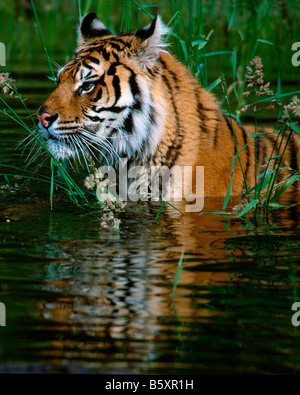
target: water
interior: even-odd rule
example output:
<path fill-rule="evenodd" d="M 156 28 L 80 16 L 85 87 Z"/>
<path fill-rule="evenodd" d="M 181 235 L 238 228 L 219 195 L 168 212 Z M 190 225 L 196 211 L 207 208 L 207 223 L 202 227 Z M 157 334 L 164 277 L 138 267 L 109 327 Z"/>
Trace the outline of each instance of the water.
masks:
<path fill-rule="evenodd" d="M 104 230 L 96 218 L 85 215 L 58 193 L 55 197 L 54 210 L 50 210 L 48 186 L 31 183 L 21 192 L 0 194 L 0 301 L 6 306 L 6 326 L 0 327 L 0 372 L 11 371 L 57 372 L 160 373 L 232 373 L 299 373 L 300 367 L 299 353 L 300 347 L 299 328 L 292 325 L 292 304 L 300 300 L 298 271 L 300 259 L 299 236 L 299 208 L 295 206 L 278 210 L 272 214 L 268 223 L 261 221 L 256 223 L 227 216 L 206 214 L 186 214 L 181 216 L 171 208 L 164 208 L 158 223 L 154 218 L 161 204 L 156 203 L 129 203 L 121 218 L 120 232 Z M 14 145 L 27 133 L 1 116 L 1 158 L 20 167 L 24 160 Z M 204 212 L 221 211 L 223 199 L 205 199 Z M 46 96 L 44 88 L 39 88 L 29 105 L 33 113 Z M 171 298 L 176 272 L 183 253 L 183 267 L 174 296 Z M 296 196 L 286 196 L 284 203 L 289 206 Z M 235 199 L 230 206 L 239 202 Z"/>

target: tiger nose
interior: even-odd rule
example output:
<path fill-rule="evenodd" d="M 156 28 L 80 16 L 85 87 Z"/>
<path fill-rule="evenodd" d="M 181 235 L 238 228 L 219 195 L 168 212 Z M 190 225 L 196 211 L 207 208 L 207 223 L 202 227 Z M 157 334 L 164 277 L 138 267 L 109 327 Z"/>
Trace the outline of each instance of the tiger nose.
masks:
<path fill-rule="evenodd" d="M 58 115 L 53 116 L 50 114 L 46 112 L 45 112 L 41 114 L 38 113 L 37 116 L 37 118 L 44 128 L 48 129 L 55 120 L 57 119 Z"/>

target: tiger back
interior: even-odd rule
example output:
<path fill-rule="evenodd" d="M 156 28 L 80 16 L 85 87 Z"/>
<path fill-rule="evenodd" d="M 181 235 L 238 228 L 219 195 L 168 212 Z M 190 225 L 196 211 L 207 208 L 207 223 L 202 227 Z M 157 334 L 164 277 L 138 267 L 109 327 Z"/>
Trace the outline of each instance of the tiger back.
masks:
<path fill-rule="evenodd" d="M 214 95 L 202 87 L 188 69 L 166 50 L 163 37 L 167 30 L 157 16 L 150 25 L 135 32 L 113 35 L 94 14 L 90 13 L 83 18 L 80 28 L 79 45 L 72 60 L 58 72 L 57 87 L 38 110 L 39 130 L 46 142 L 51 153 L 58 159 L 77 157 L 87 164 L 89 156 L 116 167 L 120 158 L 127 158 L 129 166 L 141 165 L 146 167 L 167 168 L 204 167 L 204 196 L 225 196 L 231 181 L 233 158 L 238 158 L 235 168 L 231 191 L 231 195 L 241 195 L 247 187 L 254 186 L 257 171 L 274 152 L 274 147 L 279 152 L 283 151 L 272 129 L 257 130 L 253 127 L 245 128 L 221 112 Z M 289 141 L 285 151 L 284 161 L 297 170 L 300 143 L 297 135 Z M 256 140 L 256 147 L 251 132 L 263 132 Z M 195 191 L 197 178 L 193 178 L 190 190 Z"/>

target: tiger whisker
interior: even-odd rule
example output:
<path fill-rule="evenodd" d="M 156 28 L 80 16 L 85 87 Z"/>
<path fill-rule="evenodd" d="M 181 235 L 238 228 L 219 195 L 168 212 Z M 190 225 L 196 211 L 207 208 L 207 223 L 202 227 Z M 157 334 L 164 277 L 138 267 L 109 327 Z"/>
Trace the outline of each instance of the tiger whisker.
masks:
<path fill-rule="evenodd" d="M 38 134 L 34 132 L 36 132 L 36 129 L 33 129 L 32 132 L 32 134 L 29 134 L 17 144 L 17 148 L 19 148 L 23 145 L 26 140 L 30 139 L 30 141 L 34 139 L 36 139 L 31 135 L 33 134 L 37 135 Z"/>
<path fill-rule="evenodd" d="M 105 160 L 108 166 L 109 164 L 109 162 L 106 156 L 97 146 L 93 145 L 91 141 L 87 140 L 88 139 L 84 137 L 84 140 L 87 145 L 90 152 L 94 158 L 98 161 L 99 159 L 92 150 L 92 149 L 97 151 L 102 155 Z M 111 151 L 110 151 L 104 146 L 100 144 L 100 147 L 101 145 L 103 149 L 110 154 L 111 158 L 113 158 Z"/>
<path fill-rule="evenodd" d="M 76 136 L 72 135 L 70 135 L 67 137 L 67 141 L 69 145 L 74 153 L 73 157 L 77 158 L 81 166 L 82 166 L 82 164 L 80 158 L 80 154 L 78 150 L 78 143 L 76 139 Z"/>
<path fill-rule="evenodd" d="M 27 167 L 35 161 L 38 157 L 43 156 L 44 152 L 41 147 L 38 148 L 35 153 L 31 156 L 31 154 L 33 151 L 34 147 L 33 147 L 25 160 L 26 166 Z"/>
<path fill-rule="evenodd" d="M 85 130 L 84 131 L 88 137 L 96 143 L 102 145 L 100 144 L 108 146 L 108 148 L 112 150 L 115 155 L 115 159 L 120 159 L 120 158 L 113 145 L 107 138 L 104 138 L 102 139 L 96 136 L 90 132 Z"/>
<path fill-rule="evenodd" d="M 37 141 L 32 135 L 29 135 L 21 141 L 17 146 L 17 149 L 22 147 L 23 145 L 22 151 L 22 155 L 24 154 L 25 150 L 29 148 L 30 149 L 28 154 L 24 162 L 28 165 L 27 166 L 33 162 L 36 158 L 40 156 L 43 152 L 42 148 Z M 31 154 L 35 151 L 34 155 Z"/>
<path fill-rule="evenodd" d="M 97 162 L 99 159 L 100 158 L 96 156 L 92 149 L 97 150 L 101 153 L 105 160 L 108 165 L 108 161 L 105 155 L 105 154 L 95 147 L 89 141 L 85 139 L 84 140 L 85 145 L 83 145 L 81 140 L 78 138 L 77 137 L 78 145 L 83 147 L 82 153 L 84 156 L 85 162 L 88 169 L 88 166 L 85 157 L 88 159 L 91 154 L 96 160 Z M 83 137 L 81 136 L 80 136 L 81 138 Z"/>
<path fill-rule="evenodd" d="M 88 165 L 87 158 L 88 156 L 86 152 L 86 148 L 82 145 L 81 141 L 78 139 L 76 135 L 74 135 L 71 137 L 75 140 L 76 144 L 76 155 L 81 165 L 80 157 L 77 147 L 81 151 L 83 159 L 88 170 L 89 167 Z"/>
<path fill-rule="evenodd" d="M 118 160 L 119 158 L 119 156 L 112 145 L 106 140 L 101 141 L 103 142 L 98 142 L 99 145 L 103 148 L 109 153 L 111 157 L 113 162 Z M 100 152 L 102 152 L 98 150 L 100 149 L 95 148 Z"/>
<path fill-rule="evenodd" d="M 48 56 L 48 59 L 51 63 L 52 64 L 59 70 L 61 67 L 56 61 Z"/>
<path fill-rule="evenodd" d="M 104 149 L 104 150 L 110 154 L 112 161 L 119 159 L 119 156 L 113 146 L 108 140 L 104 139 L 97 138 L 95 135 L 88 131 L 82 128 L 81 133 L 81 137 L 84 138 L 85 143 L 92 147 L 93 149 L 98 151 L 98 152 L 104 156 L 103 153 L 98 147 L 99 146 Z"/>

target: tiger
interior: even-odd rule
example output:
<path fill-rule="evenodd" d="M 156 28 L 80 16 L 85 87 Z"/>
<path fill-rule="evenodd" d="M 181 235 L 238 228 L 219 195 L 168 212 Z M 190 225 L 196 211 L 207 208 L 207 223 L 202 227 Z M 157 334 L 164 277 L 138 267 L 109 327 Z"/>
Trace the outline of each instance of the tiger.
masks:
<path fill-rule="evenodd" d="M 204 196 L 225 197 L 231 182 L 231 196 L 241 196 L 245 191 L 245 184 L 249 187 L 255 184 L 257 175 L 255 170 L 263 166 L 265 158 L 271 157 L 276 139 L 276 135 L 271 128 L 259 130 L 252 126 L 244 127 L 233 118 L 221 111 L 216 97 L 199 83 L 186 66 L 167 50 L 164 38 L 168 31 L 160 16 L 156 16 L 150 24 L 136 31 L 114 34 L 98 19 L 95 13 L 90 13 L 82 18 L 79 28 L 78 45 L 72 59 L 57 73 L 57 86 L 38 110 L 37 115 L 39 132 L 46 142 L 50 153 L 59 160 L 68 159 L 82 154 L 86 162 L 88 157 L 95 157 L 100 163 L 103 158 L 112 166 L 117 166 L 118 158 L 127 158 L 129 166 L 142 165 L 148 169 L 153 166 L 157 168 L 180 168 L 188 166 L 194 169 L 198 167 L 204 168 L 203 180 L 204 184 L 202 192 Z M 297 169 L 300 144 L 298 136 L 294 136 L 287 145 L 284 158 L 292 168 Z M 252 136 L 253 132 L 261 132 L 256 141 L 256 146 Z M 239 156 L 237 160 L 232 180 L 233 158 Z M 192 180 L 191 190 L 195 190 L 197 178 Z"/>

